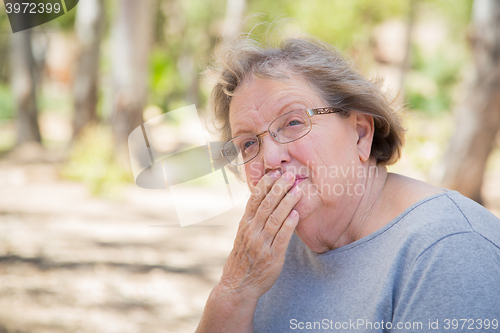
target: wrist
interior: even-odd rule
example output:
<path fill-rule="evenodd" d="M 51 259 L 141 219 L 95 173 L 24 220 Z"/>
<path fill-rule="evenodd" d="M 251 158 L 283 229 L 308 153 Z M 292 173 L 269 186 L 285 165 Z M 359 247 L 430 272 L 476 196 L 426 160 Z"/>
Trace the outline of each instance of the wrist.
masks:
<path fill-rule="evenodd" d="M 244 293 L 237 292 L 230 288 L 225 287 L 219 282 L 212 291 L 206 304 L 204 312 L 196 333 L 230 333 L 234 332 L 249 333 L 253 332 L 253 318 L 257 302 L 254 298 L 246 297 Z"/>
<path fill-rule="evenodd" d="M 213 300 L 219 300 L 217 301 L 233 308 L 247 309 L 249 308 L 254 310 L 257 304 L 259 297 L 254 295 L 250 292 L 248 290 L 244 290 L 244 288 L 235 288 L 228 286 L 221 282 L 219 282 L 214 288 L 210 294 L 209 298 Z"/>

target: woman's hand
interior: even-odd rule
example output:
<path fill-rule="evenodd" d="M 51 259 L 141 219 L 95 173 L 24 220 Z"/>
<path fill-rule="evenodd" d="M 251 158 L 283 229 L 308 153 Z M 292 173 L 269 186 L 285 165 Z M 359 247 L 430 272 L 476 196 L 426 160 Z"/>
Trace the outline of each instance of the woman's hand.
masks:
<path fill-rule="evenodd" d="M 287 247 L 299 219 L 298 213 L 293 208 L 301 196 L 301 190 L 296 186 L 292 188 L 295 178 L 289 171 L 282 176 L 278 170 L 265 175 L 252 190 L 251 196 L 247 204 L 246 209 L 239 226 L 233 249 L 224 267 L 223 274 L 218 287 L 223 289 L 225 293 L 255 301 L 272 287 L 280 275 L 284 262 Z"/>
<path fill-rule="evenodd" d="M 295 178 L 289 171 L 281 177 L 279 170 L 264 176 L 253 189 L 244 214 L 239 226 L 233 249 L 224 267 L 222 278 L 218 284 L 211 292 L 196 333 L 212 333 L 235 332 L 248 333 L 253 332 L 253 317 L 259 297 L 269 290 L 279 277 L 283 266 L 287 247 L 299 219 L 299 215 L 293 208 L 301 197 L 300 189 L 296 186 L 292 188 Z"/>

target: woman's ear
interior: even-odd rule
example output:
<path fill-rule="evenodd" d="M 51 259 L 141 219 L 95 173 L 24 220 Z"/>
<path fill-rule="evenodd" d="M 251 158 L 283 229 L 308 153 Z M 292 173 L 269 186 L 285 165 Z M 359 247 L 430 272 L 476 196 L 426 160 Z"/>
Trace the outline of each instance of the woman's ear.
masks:
<path fill-rule="evenodd" d="M 361 113 L 355 113 L 353 114 L 356 118 L 356 128 L 358 140 L 357 145 L 358 154 L 361 161 L 364 162 L 368 160 L 370 156 L 374 132 L 374 124 L 373 117 L 369 115 Z"/>

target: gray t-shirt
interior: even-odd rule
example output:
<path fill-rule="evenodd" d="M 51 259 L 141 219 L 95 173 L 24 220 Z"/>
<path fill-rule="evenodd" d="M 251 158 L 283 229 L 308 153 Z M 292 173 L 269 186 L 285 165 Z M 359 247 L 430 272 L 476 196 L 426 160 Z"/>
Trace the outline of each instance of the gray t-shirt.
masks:
<path fill-rule="evenodd" d="M 297 236 L 293 236 L 288 249 L 283 271 L 274 286 L 259 299 L 254 318 L 255 332 L 395 332 L 500 332 L 500 220 L 481 206 L 456 192 L 449 191 L 425 199 L 413 205 L 391 222 L 374 233 L 343 247 L 321 254 L 314 253 Z"/>

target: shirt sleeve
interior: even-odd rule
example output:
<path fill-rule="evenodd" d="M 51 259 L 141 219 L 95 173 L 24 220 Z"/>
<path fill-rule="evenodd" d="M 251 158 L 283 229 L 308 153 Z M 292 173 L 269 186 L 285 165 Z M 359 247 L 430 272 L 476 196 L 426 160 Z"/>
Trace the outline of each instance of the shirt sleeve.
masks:
<path fill-rule="evenodd" d="M 392 332 L 500 332 L 500 249 L 494 244 L 475 232 L 465 232 L 451 235 L 441 239 L 425 250 L 416 260 L 398 299 L 394 300 Z"/>

